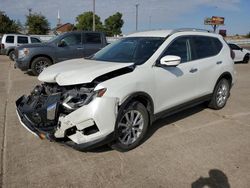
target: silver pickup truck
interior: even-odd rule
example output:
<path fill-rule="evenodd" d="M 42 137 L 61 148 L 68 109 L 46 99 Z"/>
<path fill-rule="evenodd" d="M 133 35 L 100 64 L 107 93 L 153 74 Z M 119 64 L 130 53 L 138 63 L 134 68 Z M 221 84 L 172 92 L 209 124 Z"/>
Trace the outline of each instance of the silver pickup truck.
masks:
<path fill-rule="evenodd" d="M 105 34 L 101 32 L 79 31 L 72 31 L 74 32 L 69 32 L 59 35 L 47 42 L 38 44 L 30 44 L 24 45 L 17 47 L 15 51 L 16 61 L 15 67 L 17 67 L 23 71 L 31 70 L 34 75 L 38 75 L 42 72 L 44 68 L 49 66 L 55 63 L 61 62 L 70 59 L 74 59 L 79 58 L 88 57 L 92 55 L 107 45 Z"/>

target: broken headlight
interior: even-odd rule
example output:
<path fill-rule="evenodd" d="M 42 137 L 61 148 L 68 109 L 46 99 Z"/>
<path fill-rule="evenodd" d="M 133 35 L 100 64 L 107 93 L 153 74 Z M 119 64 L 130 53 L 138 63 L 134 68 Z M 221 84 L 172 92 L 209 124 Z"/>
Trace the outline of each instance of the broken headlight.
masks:
<path fill-rule="evenodd" d="M 94 98 L 98 97 L 102 97 L 106 91 L 106 88 L 103 88 L 99 90 L 93 91 L 85 91 L 87 90 L 83 88 L 79 89 L 80 90 L 74 89 L 69 91 L 64 94 L 64 99 L 62 104 L 67 110 L 71 110 L 72 111 L 77 109 L 81 107 L 90 103 Z"/>

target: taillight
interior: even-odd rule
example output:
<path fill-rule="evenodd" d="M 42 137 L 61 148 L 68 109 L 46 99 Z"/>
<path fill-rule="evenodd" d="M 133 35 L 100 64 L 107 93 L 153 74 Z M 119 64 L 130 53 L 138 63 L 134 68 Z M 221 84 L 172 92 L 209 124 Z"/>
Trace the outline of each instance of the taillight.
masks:
<path fill-rule="evenodd" d="M 235 54 L 233 50 L 231 48 L 230 50 L 230 54 L 232 59 L 236 58 L 235 57 Z"/>
<path fill-rule="evenodd" d="M 4 44 L 0 44 L 0 49 L 4 49 L 5 45 L 4 47 Z"/>

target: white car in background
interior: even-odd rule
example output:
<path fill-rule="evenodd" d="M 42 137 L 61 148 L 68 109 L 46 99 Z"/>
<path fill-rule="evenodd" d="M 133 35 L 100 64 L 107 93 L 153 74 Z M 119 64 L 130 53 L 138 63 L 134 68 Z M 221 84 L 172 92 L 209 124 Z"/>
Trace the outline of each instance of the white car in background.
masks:
<path fill-rule="evenodd" d="M 234 60 L 235 62 L 239 62 L 248 63 L 249 62 L 250 52 L 249 50 L 242 48 L 235 44 L 229 43 L 229 47 L 232 49 L 235 54 Z"/>
<path fill-rule="evenodd" d="M 164 117 L 206 101 L 209 107 L 217 110 L 224 107 L 230 94 L 230 90 L 235 81 L 234 74 L 234 65 L 230 48 L 220 35 L 206 31 L 201 31 L 194 29 L 188 30 L 167 30 L 140 32 L 125 37 L 107 46 L 88 59 L 78 59 L 70 60 L 50 66 L 41 73 L 38 78 L 43 84 L 35 87 L 29 96 L 22 96 L 16 102 L 17 114 L 22 125 L 31 132 L 39 137 L 66 144 L 78 149 L 85 150 L 108 143 L 111 147 L 120 151 L 127 151 L 136 147 L 142 142 L 150 125 L 158 118 Z"/>

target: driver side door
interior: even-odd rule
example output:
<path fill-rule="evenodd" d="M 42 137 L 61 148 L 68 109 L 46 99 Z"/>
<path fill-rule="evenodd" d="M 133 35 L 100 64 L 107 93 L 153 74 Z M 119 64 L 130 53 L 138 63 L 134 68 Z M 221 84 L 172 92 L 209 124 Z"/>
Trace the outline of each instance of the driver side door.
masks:
<path fill-rule="evenodd" d="M 181 62 L 178 66 L 174 67 L 160 65 L 158 61 L 157 64 L 154 68 L 154 71 L 156 83 L 156 91 L 157 95 L 155 112 L 157 113 L 182 104 L 189 101 L 193 99 L 197 96 L 196 83 L 197 85 L 198 78 L 197 74 L 198 70 L 196 67 L 197 65 L 195 61 L 192 61 L 192 57 L 193 55 L 191 49 L 191 37 L 187 36 L 182 36 L 175 39 L 165 50 L 159 59 L 165 56 L 169 55 L 173 55 L 181 57 Z"/>
<path fill-rule="evenodd" d="M 80 58 L 83 57 L 83 51 L 82 38 L 82 34 L 80 33 L 72 33 L 68 35 L 67 35 L 61 39 L 58 43 L 56 54 L 58 62 L 63 61 L 70 59 Z"/>

